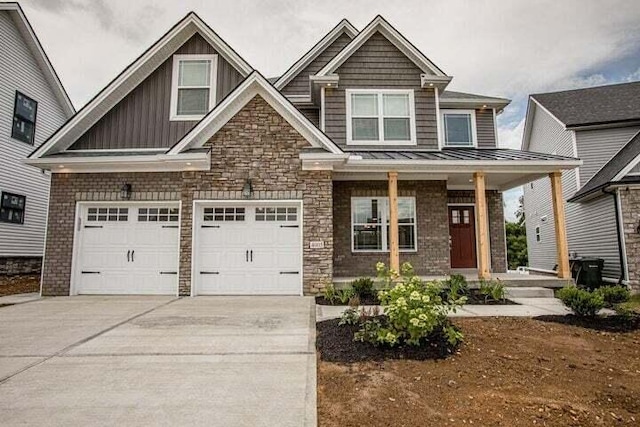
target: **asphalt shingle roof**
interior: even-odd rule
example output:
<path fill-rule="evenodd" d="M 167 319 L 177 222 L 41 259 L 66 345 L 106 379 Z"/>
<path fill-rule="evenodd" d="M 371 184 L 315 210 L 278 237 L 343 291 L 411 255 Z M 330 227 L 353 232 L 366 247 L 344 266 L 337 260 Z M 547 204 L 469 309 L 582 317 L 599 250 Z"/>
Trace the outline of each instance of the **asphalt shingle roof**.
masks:
<path fill-rule="evenodd" d="M 554 115 L 554 116 L 568 127 L 622 122 L 640 120 L 640 82 L 633 82 L 597 87 L 530 95 Z"/>
<path fill-rule="evenodd" d="M 640 154 L 640 131 L 635 136 L 606 163 L 573 197 L 569 199 L 570 202 L 577 201 L 585 196 L 603 188 L 613 181 L 614 177 L 620 172 L 634 159 Z"/>

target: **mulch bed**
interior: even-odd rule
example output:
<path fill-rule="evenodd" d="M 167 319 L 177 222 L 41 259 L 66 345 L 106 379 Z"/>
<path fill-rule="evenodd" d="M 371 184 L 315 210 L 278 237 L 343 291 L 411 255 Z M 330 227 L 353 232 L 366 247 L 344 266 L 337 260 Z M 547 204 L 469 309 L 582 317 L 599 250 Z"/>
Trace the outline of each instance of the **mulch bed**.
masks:
<path fill-rule="evenodd" d="M 535 317 L 536 320 L 567 325 L 577 326 L 598 331 L 615 332 L 628 332 L 640 330 L 640 315 L 628 316 L 613 315 L 609 316 L 600 316 L 592 318 L 581 317 L 574 315 L 567 315 L 563 316 L 557 315 L 547 315 Z"/>
<path fill-rule="evenodd" d="M 29 275 L 7 276 L 0 276 L 0 296 L 12 295 L 17 294 L 39 292 L 40 290 L 40 274 L 36 275 Z"/>
<path fill-rule="evenodd" d="M 578 326 L 535 319 L 534 318 L 456 318 L 451 321 L 465 334 L 465 343 L 449 358 L 433 360 L 408 360 L 388 359 L 372 362 L 338 363 L 327 361 L 320 351 L 318 363 L 318 420 L 321 427 L 399 426 L 524 426 L 587 427 L 640 425 L 640 330 L 622 333 L 601 331 Z M 321 338 L 325 326 L 318 325 Z M 355 345 L 345 341 L 344 346 Z"/>
<path fill-rule="evenodd" d="M 501 300 L 497 301 L 493 300 L 487 300 L 477 291 L 471 291 L 467 298 L 467 304 L 478 305 L 519 305 L 519 304 L 508 299 Z M 376 295 L 368 295 L 360 298 L 360 305 L 379 305 L 380 303 Z M 315 299 L 317 305 L 326 305 L 345 306 L 349 304 L 343 304 L 338 301 L 332 304 L 322 296 L 317 296 Z"/>
<path fill-rule="evenodd" d="M 354 333 L 360 329 L 360 325 L 338 325 L 339 319 L 333 319 L 316 323 L 317 333 L 316 344 L 321 360 L 330 362 L 349 363 L 367 361 L 380 361 L 394 359 L 421 360 L 443 359 L 450 355 L 453 351 L 446 338 L 441 332 L 432 334 L 422 346 L 410 346 L 406 345 L 393 347 L 379 346 L 364 342 L 353 341 Z"/>

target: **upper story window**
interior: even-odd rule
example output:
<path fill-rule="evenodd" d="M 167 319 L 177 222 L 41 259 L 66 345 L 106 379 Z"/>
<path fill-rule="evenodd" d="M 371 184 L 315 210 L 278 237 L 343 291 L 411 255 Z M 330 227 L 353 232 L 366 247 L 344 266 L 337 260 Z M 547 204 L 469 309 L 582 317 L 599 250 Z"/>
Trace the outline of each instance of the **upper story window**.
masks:
<path fill-rule="evenodd" d="M 477 146 L 476 126 L 475 110 L 441 110 L 441 118 L 444 142 L 443 146 L 452 147 L 473 147 Z"/>
<path fill-rule="evenodd" d="M 171 120 L 200 120 L 215 106 L 216 88 L 217 55 L 173 55 L 173 67 L 171 101 Z"/>
<path fill-rule="evenodd" d="M 2 191 L 0 201 L 0 221 L 5 222 L 19 224 L 24 224 L 24 215 L 26 200 L 26 196 L 3 192 Z"/>
<path fill-rule="evenodd" d="M 395 144 L 416 144 L 414 97 L 413 90 L 400 90 L 388 89 L 384 90 L 362 89 L 360 90 L 346 90 L 347 128 L 347 143 L 356 145 Z"/>
<path fill-rule="evenodd" d="M 31 144 L 35 143 L 34 142 L 37 108 L 38 105 L 36 101 L 16 90 L 14 109 L 12 133 L 12 138 Z"/>

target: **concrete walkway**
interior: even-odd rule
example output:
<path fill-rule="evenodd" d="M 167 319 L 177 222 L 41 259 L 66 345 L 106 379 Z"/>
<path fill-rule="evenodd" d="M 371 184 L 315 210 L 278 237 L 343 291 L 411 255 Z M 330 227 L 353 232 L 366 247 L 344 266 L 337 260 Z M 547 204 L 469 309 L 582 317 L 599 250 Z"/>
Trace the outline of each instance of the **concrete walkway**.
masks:
<path fill-rule="evenodd" d="M 450 314 L 451 317 L 498 317 L 502 316 L 519 317 L 532 317 L 544 315 L 565 315 L 572 312 L 558 299 L 554 298 L 511 298 L 511 300 L 521 305 L 465 305 L 454 313 Z M 316 317 L 317 321 L 321 321 L 340 317 L 346 308 L 343 306 L 328 306 L 316 305 Z M 364 306 L 368 309 L 373 308 L 370 306 Z"/>
<path fill-rule="evenodd" d="M 171 297 L 68 297 L 43 299 L 30 303 L 0 308 L 0 412 L 3 425 L 128 425 L 316 426 L 316 373 L 314 304 L 312 298 L 292 297 L 204 297 L 179 299 Z"/>
<path fill-rule="evenodd" d="M 22 294 L 17 294 L 4 296 L 0 297 L 0 306 L 9 305 L 20 304 L 28 302 L 37 301 L 35 300 L 41 299 L 39 293 L 26 293 Z"/>

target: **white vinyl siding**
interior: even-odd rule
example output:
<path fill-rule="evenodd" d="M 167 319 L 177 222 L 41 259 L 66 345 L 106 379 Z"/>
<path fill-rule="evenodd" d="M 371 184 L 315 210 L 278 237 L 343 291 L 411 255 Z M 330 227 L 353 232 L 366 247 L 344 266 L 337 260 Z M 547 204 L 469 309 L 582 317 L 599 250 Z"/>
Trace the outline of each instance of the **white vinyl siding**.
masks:
<path fill-rule="evenodd" d="M 530 184 L 524 186 L 527 238 L 530 267 L 551 270 L 557 264 L 556 255 L 556 244 L 550 182 L 548 176 L 533 182 L 533 189 Z M 551 153 L 564 156 L 574 157 L 572 131 L 567 131 L 551 116 L 541 108 L 537 108 L 533 119 L 529 151 Z M 577 190 L 575 171 L 563 171 L 562 178 L 564 201 L 572 196 Z M 567 214 L 567 222 L 570 222 L 570 204 L 564 203 Z M 536 241 L 535 227 L 540 226 L 540 242 Z"/>
<path fill-rule="evenodd" d="M 34 167 L 25 165 L 21 162 L 67 120 L 65 114 L 28 46 L 7 12 L 0 12 L 0 38 L 3 44 L 0 50 L 0 124 L 0 190 L 26 196 L 24 224 L 0 223 L 0 256 L 26 256 L 33 257 L 42 256 L 49 191 L 49 175 Z M 38 104 L 34 146 L 11 138 L 13 114 L 16 90 L 34 99 Z"/>
<path fill-rule="evenodd" d="M 576 131 L 576 141 L 578 152 L 578 157 L 584 162 L 580 169 L 580 186 L 585 185 L 592 176 L 596 173 L 640 130 L 639 126 L 608 129 L 604 129 L 581 131 Z"/>

